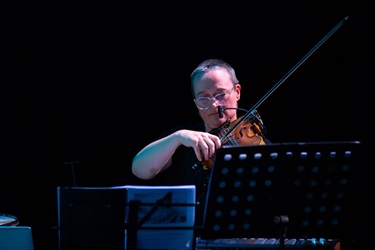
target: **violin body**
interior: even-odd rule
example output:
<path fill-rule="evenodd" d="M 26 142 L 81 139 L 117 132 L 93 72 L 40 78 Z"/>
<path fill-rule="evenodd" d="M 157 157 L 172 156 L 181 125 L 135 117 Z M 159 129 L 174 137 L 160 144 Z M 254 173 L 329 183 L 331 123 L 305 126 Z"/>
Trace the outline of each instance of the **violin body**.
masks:
<path fill-rule="evenodd" d="M 234 145 L 260 145 L 264 144 L 264 141 L 262 136 L 262 132 L 259 125 L 257 123 L 253 122 L 249 119 L 246 119 L 241 125 L 236 128 L 235 128 L 230 137 L 226 138 L 222 143 L 225 145 L 231 144 Z M 233 143 L 233 139 L 234 141 L 236 143 Z M 234 123 L 236 122 L 235 120 Z"/>
<path fill-rule="evenodd" d="M 242 120 L 242 117 L 239 118 L 231 122 L 227 121 L 220 127 L 209 132 L 223 138 L 222 139 L 222 145 L 244 146 L 253 145 L 266 145 L 263 137 L 266 132 L 266 130 L 262 121 L 259 114 L 255 110 L 250 116 L 246 118 L 238 125 L 238 120 Z M 213 165 L 214 161 L 214 157 L 207 160 L 200 162 L 205 170 L 211 169 Z M 226 136 L 225 136 L 229 130 L 231 132 Z M 193 168 L 198 167 L 196 163 Z M 231 129 L 235 126 L 238 126 L 233 129 Z"/>

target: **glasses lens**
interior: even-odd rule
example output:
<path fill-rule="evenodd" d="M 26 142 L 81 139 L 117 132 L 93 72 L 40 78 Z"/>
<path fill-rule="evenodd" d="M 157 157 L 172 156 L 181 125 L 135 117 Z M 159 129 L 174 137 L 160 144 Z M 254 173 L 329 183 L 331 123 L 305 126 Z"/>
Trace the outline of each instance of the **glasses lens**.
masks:
<path fill-rule="evenodd" d="M 195 100 L 197 106 L 201 109 L 205 109 L 209 108 L 209 107 L 211 104 L 211 99 L 208 97 L 201 97 Z"/>

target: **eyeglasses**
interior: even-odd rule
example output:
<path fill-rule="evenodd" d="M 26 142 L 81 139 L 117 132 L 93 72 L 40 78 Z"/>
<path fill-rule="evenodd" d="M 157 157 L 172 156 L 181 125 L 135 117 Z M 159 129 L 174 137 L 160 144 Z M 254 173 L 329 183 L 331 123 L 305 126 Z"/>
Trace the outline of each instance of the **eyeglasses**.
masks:
<path fill-rule="evenodd" d="M 214 101 L 218 101 L 220 103 L 218 104 L 223 104 L 227 101 L 229 96 L 234 89 L 234 86 L 232 89 L 223 93 L 218 94 L 213 97 L 201 97 L 194 99 L 194 101 L 199 110 L 205 110 L 209 109 L 214 102 Z"/>

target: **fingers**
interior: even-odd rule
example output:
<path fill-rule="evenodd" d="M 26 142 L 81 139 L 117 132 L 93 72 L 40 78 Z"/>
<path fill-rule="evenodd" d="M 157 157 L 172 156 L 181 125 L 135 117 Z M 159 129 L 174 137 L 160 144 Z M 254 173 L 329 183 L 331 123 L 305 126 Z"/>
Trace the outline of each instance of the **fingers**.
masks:
<path fill-rule="evenodd" d="M 197 158 L 200 162 L 203 161 L 203 157 L 202 156 L 203 154 L 199 147 L 193 147 L 195 152 L 195 154 Z"/>
<path fill-rule="evenodd" d="M 208 160 L 213 157 L 216 152 L 217 149 L 220 148 L 221 144 L 220 140 L 217 136 L 207 133 L 202 133 L 202 134 L 199 141 L 198 142 L 197 147 L 195 147 L 195 152 L 197 156 L 198 160 L 202 161 L 203 159 L 201 158 L 204 158 L 204 160 Z"/>
<path fill-rule="evenodd" d="M 196 156 L 199 161 L 208 160 L 213 157 L 217 149 L 221 148 L 221 143 L 220 138 L 213 134 L 206 132 L 202 132 L 187 130 L 181 130 L 175 133 L 179 139 L 179 145 L 183 145 L 187 147 L 192 147 L 194 150 Z"/>

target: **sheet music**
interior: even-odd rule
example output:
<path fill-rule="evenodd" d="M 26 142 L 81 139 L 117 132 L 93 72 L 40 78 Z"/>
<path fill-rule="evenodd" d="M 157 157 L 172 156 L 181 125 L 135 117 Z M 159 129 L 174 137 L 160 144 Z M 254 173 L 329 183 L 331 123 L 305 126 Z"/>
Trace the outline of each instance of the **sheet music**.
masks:
<path fill-rule="evenodd" d="M 138 224 L 144 227 L 155 227 L 155 229 L 143 229 L 137 230 L 137 249 L 150 249 L 154 250 L 161 249 L 165 250 L 169 249 L 178 250 L 192 249 L 193 244 L 195 215 L 195 185 L 171 186 L 134 186 L 128 185 L 127 187 L 127 202 L 129 205 L 131 201 L 136 201 L 140 202 L 138 213 Z M 128 205 L 126 214 L 129 216 L 129 207 Z M 186 227 L 191 229 L 183 229 Z M 163 226 L 163 229 L 158 228 Z M 182 230 L 177 228 L 182 227 Z"/>

